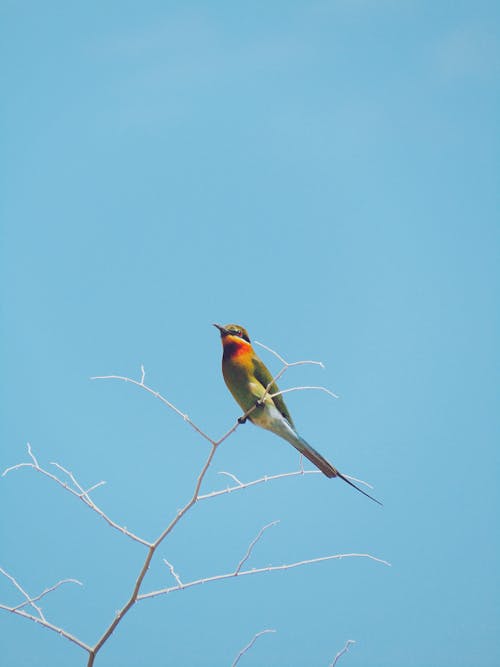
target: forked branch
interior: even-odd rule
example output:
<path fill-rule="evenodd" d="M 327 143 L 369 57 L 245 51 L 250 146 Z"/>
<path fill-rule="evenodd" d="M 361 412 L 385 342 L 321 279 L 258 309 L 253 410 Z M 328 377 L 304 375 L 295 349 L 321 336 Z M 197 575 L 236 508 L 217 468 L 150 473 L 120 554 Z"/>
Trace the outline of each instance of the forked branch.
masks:
<path fill-rule="evenodd" d="M 7 578 L 20 593 L 24 598 L 24 602 L 14 605 L 10 605 L 0 604 L 0 609 L 7 611 L 32 621 L 44 627 L 53 631 L 88 652 L 91 652 L 91 647 L 81 640 L 62 628 L 53 624 L 47 620 L 40 606 L 35 604 L 48 594 L 56 590 L 60 587 L 68 583 L 72 583 L 82 585 L 77 579 L 64 579 L 49 587 L 37 595 L 33 596 L 29 595 L 25 589 L 18 581 L 15 577 L 2 568 L 0 568 L 0 574 Z M 27 612 L 24 608 L 27 606 L 33 607 L 34 613 Z"/>
<path fill-rule="evenodd" d="M 251 487 L 266 482 L 283 478 L 315 474 L 320 471 L 306 470 L 301 467 L 297 471 L 268 476 L 244 483 L 232 473 L 223 472 L 234 481 L 234 486 L 201 495 L 200 490 L 218 448 L 258 406 L 253 406 L 222 436 L 217 439 L 211 437 L 170 401 L 145 383 L 146 373 L 142 365 L 140 381 L 119 375 L 98 376 L 91 379 L 114 379 L 135 385 L 157 398 L 167 407 L 180 417 L 205 440 L 210 444 L 210 450 L 196 481 L 194 489 L 189 499 L 154 541 L 149 541 L 128 530 L 109 517 L 96 503 L 89 494 L 105 483 L 100 481 L 86 489 L 71 471 L 56 463 L 50 463 L 60 473 L 61 477 L 39 464 L 28 443 L 29 461 L 14 465 L 6 469 L 3 475 L 22 468 L 30 468 L 54 482 L 76 497 L 104 520 L 114 529 L 147 548 L 146 556 L 126 602 L 116 613 L 109 625 L 94 645 L 89 645 L 46 619 L 38 602 L 46 595 L 66 583 L 81 583 L 72 579 L 64 579 L 35 596 L 30 596 L 14 577 L 0 568 L 0 573 L 9 579 L 24 598 L 22 602 L 13 606 L 0 604 L 0 608 L 38 623 L 59 634 L 88 652 L 88 667 L 93 667 L 96 656 L 124 617 L 137 601 L 206 583 L 228 578 L 288 569 L 324 561 L 352 557 L 363 557 L 388 565 L 386 561 L 367 554 L 356 553 L 331 555 L 279 565 L 243 570 L 244 566 L 250 558 L 256 545 L 262 537 L 266 530 L 278 522 L 273 522 L 263 527 L 252 541 L 233 571 L 184 583 L 171 563 L 163 559 L 177 585 L 141 594 L 144 580 L 156 551 L 181 520 L 197 502 Z M 323 366 L 322 362 L 310 361 L 288 362 L 275 351 L 262 344 L 258 344 L 276 356 L 283 366 L 266 389 L 263 399 L 269 395 L 270 388 L 289 368 L 307 364 Z M 286 389 L 271 396 L 293 391 L 316 389 L 337 397 L 330 390 L 320 386 L 304 386 Z M 274 630 L 265 630 L 256 634 L 249 644 L 242 649 L 233 663 L 234 667 L 260 636 Z M 334 660 L 334 666 L 341 654 L 347 650 L 350 641 Z M 361 479 L 349 478 L 365 484 Z M 26 607 L 31 607 L 32 612 L 26 611 Z"/>
<path fill-rule="evenodd" d="M 24 462 L 9 467 L 3 471 L 2 476 L 6 476 L 10 472 L 24 468 L 30 468 L 50 479 L 83 502 L 83 503 L 107 522 L 111 527 L 117 530 L 131 539 L 148 547 L 152 544 L 149 542 L 133 533 L 110 518 L 93 500 L 89 494 L 97 488 L 105 484 L 102 480 L 85 490 L 82 486 L 71 472 L 59 464 L 54 462 L 51 463 L 54 467 L 64 473 L 69 479 L 73 486 L 66 481 L 41 466 L 33 453 L 30 443 L 27 443 L 28 454 L 31 460 L 30 462 Z"/>

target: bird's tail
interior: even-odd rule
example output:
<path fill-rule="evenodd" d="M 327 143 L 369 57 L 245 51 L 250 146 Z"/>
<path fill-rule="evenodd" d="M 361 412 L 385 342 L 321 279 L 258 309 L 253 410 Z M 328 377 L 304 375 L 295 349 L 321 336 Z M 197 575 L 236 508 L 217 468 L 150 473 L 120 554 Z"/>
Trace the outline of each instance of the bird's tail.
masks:
<path fill-rule="evenodd" d="M 329 478 L 337 477 L 337 476 L 361 493 L 375 502 L 380 505 L 382 505 L 382 503 L 367 493 L 341 473 L 302 438 L 298 435 L 296 441 L 289 440 L 294 447 L 310 461 L 324 474 Z"/>
<path fill-rule="evenodd" d="M 292 443 L 301 454 L 302 454 L 318 468 L 324 474 L 329 478 L 337 477 L 339 473 L 333 465 L 331 464 L 320 454 L 302 438 L 298 435 L 297 441 Z"/>

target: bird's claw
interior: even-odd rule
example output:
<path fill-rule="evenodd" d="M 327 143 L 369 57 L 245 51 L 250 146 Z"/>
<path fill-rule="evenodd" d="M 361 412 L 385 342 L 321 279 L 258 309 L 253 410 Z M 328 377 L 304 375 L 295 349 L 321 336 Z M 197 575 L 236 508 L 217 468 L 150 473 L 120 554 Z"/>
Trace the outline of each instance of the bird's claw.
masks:
<path fill-rule="evenodd" d="M 246 416 L 242 416 L 237 419 L 237 420 L 239 424 L 243 424 L 247 421 L 247 417 Z"/>

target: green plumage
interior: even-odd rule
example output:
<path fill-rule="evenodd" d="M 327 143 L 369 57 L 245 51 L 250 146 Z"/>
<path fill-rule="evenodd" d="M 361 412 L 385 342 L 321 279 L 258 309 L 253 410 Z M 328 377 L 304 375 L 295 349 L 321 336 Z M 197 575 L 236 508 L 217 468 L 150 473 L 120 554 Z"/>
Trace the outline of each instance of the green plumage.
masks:
<path fill-rule="evenodd" d="M 353 483 L 341 473 L 297 433 L 291 416 L 277 385 L 268 369 L 256 354 L 251 345 L 247 331 L 238 325 L 230 324 L 225 326 L 215 325 L 220 330 L 224 350 L 222 364 L 223 376 L 226 384 L 231 393 L 251 422 L 280 436 L 291 444 L 329 478 L 338 476 L 361 493 L 381 504 Z"/>
<path fill-rule="evenodd" d="M 269 394 L 273 395 L 278 393 L 279 389 L 276 383 L 272 381 L 273 379 L 271 374 L 264 364 L 257 355 L 254 355 L 253 360 L 254 375 L 265 390 L 271 382 Z M 283 398 L 281 394 L 271 397 L 274 404 L 283 417 L 287 420 L 290 425 L 294 428 L 294 423 Z"/>

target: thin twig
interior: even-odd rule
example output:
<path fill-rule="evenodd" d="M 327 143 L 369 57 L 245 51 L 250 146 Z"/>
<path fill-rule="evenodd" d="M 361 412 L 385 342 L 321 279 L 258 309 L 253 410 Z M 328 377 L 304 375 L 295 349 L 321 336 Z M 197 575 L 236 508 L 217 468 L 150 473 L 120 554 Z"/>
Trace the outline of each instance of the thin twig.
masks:
<path fill-rule="evenodd" d="M 32 451 L 30 443 L 27 443 L 28 453 L 33 462 L 20 463 L 9 467 L 1 474 L 4 476 L 13 471 L 26 467 L 31 468 L 50 479 L 83 502 L 88 507 L 100 516 L 112 527 L 133 540 L 149 547 L 150 543 L 117 523 L 108 516 L 92 499 L 89 494 L 94 489 L 104 484 L 104 480 L 90 487 L 87 492 L 76 479 L 72 472 L 57 463 L 53 462 L 51 464 L 59 470 L 67 475 L 76 489 L 49 471 L 40 466 Z"/>
<path fill-rule="evenodd" d="M 89 493 L 98 488 L 101 486 L 105 485 L 107 483 L 104 481 L 100 481 L 85 490 L 85 494 L 87 497 Z"/>
<path fill-rule="evenodd" d="M 15 610 L 12 608 L 2 604 L 0 604 L 0 609 L 11 612 L 24 618 L 28 619 L 53 631 L 63 637 L 74 643 L 89 653 L 92 651 L 90 646 L 62 628 L 34 615 L 27 612 L 23 609 Z"/>
<path fill-rule="evenodd" d="M 271 398 L 291 392 L 297 391 L 310 390 L 317 390 L 322 391 L 326 393 L 334 398 L 339 398 L 339 396 L 330 390 L 323 386 L 299 386 L 295 387 L 289 388 L 270 394 L 270 398 Z"/>
<path fill-rule="evenodd" d="M 43 613 L 41 609 L 35 602 L 39 598 L 34 598 L 30 596 L 13 576 L 0 567 L 0 573 L 10 580 L 16 589 L 22 594 L 26 601 L 20 607 L 26 605 L 30 605 L 38 614 L 40 619 L 44 621 L 46 620 Z M 18 607 L 11 609 L 11 611 L 15 611 Z"/>
<path fill-rule="evenodd" d="M 277 566 L 270 566 L 237 572 L 234 571 L 227 573 L 199 579 L 188 582 L 184 582 L 182 586 L 183 590 L 195 586 L 226 579 L 269 572 L 292 569 L 296 567 L 332 560 L 341 560 L 345 558 L 365 558 L 388 566 L 392 566 L 389 562 L 366 553 L 345 553 L 325 556 Z M 137 599 L 141 600 L 171 593 L 181 589 L 179 586 L 173 586 L 138 595 Z"/>
<path fill-rule="evenodd" d="M 172 575 L 175 579 L 179 586 L 182 587 L 183 585 L 179 575 L 176 572 L 173 565 L 166 559 L 164 557 L 163 561 L 168 567 Z"/>
<path fill-rule="evenodd" d="M 20 604 L 13 608 L 13 611 L 23 608 L 27 605 L 39 600 L 43 597 L 49 593 L 54 591 L 61 586 L 68 583 L 73 583 L 78 585 L 83 586 L 82 582 L 79 581 L 73 578 L 67 578 L 59 581 L 51 587 L 45 589 L 38 595 Z"/>
<path fill-rule="evenodd" d="M 329 667 L 335 667 L 335 666 L 342 655 L 343 655 L 349 650 L 350 646 L 356 643 L 355 640 L 347 640 L 347 641 L 343 649 L 340 650 L 336 655 L 333 661 Z"/>
<path fill-rule="evenodd" d="M 259 532 L 249 545 L 245 554 L 239 562 L 237 566 L 235 571 L 234 576 L 238 576 L 244 563 L 249 559 L 254 548 L 257 543 L 261 538 L 266 530 L 271 527 L 276 525 L 280 522 L 276 520 L 262 527 Z"/>
<path fill-rule="evenodd" d="M 70 633 L 48 621 L 43 614 L 40 608 L 35 603 L 47 594 L 55 590 L 60 586 L 66 583 L 76 583 L 82 585 L 79 581 L 72 579 L 61 580 L 51 587 L 46 589 L 41 593 L 34 597 L 30 596 L 16 579 L 2 568 L 0 568 L 0 573 L 10 580 L 15 587 L 26 599 L 23 603 L 13 606 L 0 604 L 0 609 L 7 611 L 30 620 L 59 634 L 88 652 L 92 649 L 85 643 Z M 28 605 L 32 606 L 38 614 L 38 616 L 28 612 L 23 608 Z"/>
<path fill-rule="evenodd" d="M 224 475 L 228 476 L 236 482 L 239 486 L 243 486 L 243 483 L 233 474 L 229 472 L 225 471 L 220 471 L 216 474 Z"/>
<path fill-rule="evenodd" d="M 236 658 L 230 667 L 235 667 L 243 655 L 249 651 L 253 646 L 259 637 L 265 634 L 271 633 L 275 633 L 277 631 L 273 629 L 266 629 L 255 634 L 251 641 L 239 652 Z"/>
<path fill-rule="evenodd" d="M 139 381 L 133 379 L 125 376 L 116 375 L 94 376 L 89 379 L 94 380 L 106 380 L 113 379 L 118 380 L 135 385 L 143 389 L 157 398 L 164 404 L 176 413 L 198 433 L 205 439 L 211 443 L 214 441 L 192 421 L 186 413 L 184 413 L 172 403 L 158 392 L 154 390 L 144 383 L 145 375 L 144 365 L 141 365 L 141 380 Z"/>
<path fill-rule="evenodd" d="M 239 483 L 238 485 L 200 495 L 198 498 L 199 501 L 204 500 L 233 492 L 239 490 L 249 488 L 256 485 L 283 478 L 289 477 L 293 477 L 311 474 L 321 474 L 320 470 L 307 470 L 303 471 L 300 470 L 291 472 L 278 474 L 274 475 L 267 475 L 252 481 L 244 483 Z"/>
<path fill-rule="evenodd" d="M 289 363 L 279 354 L 273 349 L 258 341 L 253 341 L 258 345 L 272 354 L 287 367 L 291 367 L 297 365 L 309 364 L 310 365 L 317 365 L 324 369 L 325 367 L 322 361 L 315 361 L 311 360 L 294 362 Z"/>
<path fill-rule="evenodd" d="M 307 475 L 322 475 L 321 471 L 317 470 L 303 470 L 303 461 L 301 460 L 301 467 L 299 470 L 285 473 L 281 473 L 274 475 L 267 475 L 252 481 L 244 483 L 239 480 L 236 486 L 229 487 L 203 494 L 198 497 L 199 501 L 227 494 L 254 486 L 260 484 L 279 479 L 291 477 L 297 477 Z M 358 478 L 348 475 L 343 475 L 351 480 L 364 485 L 371 489 L 373 487 L 367 482 Z M 220 473 L 232 476 L 234 476 L 230 473 Z"/>

